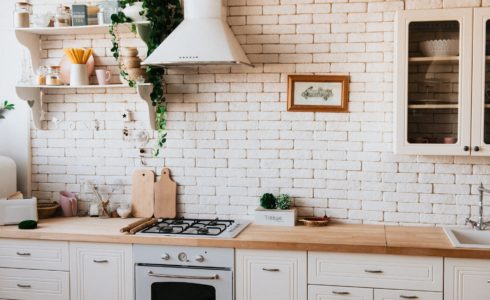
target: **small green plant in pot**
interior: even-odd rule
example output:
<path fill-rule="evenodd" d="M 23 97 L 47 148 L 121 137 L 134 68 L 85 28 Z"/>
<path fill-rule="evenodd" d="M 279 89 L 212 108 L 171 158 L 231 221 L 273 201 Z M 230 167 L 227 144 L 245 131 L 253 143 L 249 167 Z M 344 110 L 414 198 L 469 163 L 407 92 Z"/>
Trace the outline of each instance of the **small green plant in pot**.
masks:
<path fill-rule="evenodd" d="M 260 207 L 256 209 L 255 214 L 255 223 L 263 225 L 290 226 L 295 226 L 297 217 L 297 210 L 294 208 L 292 208 L 292 200 L 290 196 L 286 194 L 282 194 L 277 197 L 269 193 L 264 193 L 260 199 Z"/>
<path fill-rule="evenodd" d="M 0 119 L 5 119 L 5 113 L 8 111 L 14 110 L 15 109 L 15 105 L 11 103 L 10 103 L 6 100 L 2 103 L 4 104 L 0 104 Z"/>

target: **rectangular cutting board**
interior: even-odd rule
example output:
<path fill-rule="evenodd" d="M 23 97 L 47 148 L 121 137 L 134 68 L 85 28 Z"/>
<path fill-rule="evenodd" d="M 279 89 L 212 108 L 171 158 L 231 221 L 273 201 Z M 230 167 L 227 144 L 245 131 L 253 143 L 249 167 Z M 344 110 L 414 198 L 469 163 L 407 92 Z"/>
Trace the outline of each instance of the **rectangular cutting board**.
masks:
<path fill-rule="evenodd" d="M 161 174 L 160 180 L 155 183 L 155 205 L 154 210 L 156 218 L 176 218 L 176 202 L 177 184 L 171 179 L 170 174 L 170 169 L 164 167 Z"/>
<path fill-rule="evenodd" d="M 149 218 L 153 216 L 154 212 L 154 187 L 155 175 L 153 171 L 145 170 L 139 170 L 134 172 L 132 179 L 132 216 L 140 218 Z"/>

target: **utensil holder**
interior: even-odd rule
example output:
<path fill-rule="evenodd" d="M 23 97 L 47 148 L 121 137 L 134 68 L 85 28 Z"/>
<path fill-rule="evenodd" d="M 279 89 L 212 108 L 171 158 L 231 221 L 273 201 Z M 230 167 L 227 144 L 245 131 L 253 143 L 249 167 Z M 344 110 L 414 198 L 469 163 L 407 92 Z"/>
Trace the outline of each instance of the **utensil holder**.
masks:
<path fill-rule="evenodd" d="M 86 64 L 73 64 L 71 65 L 70 76 L 70 86 L 80 86 L 89 85 L 89 79 Z"/>

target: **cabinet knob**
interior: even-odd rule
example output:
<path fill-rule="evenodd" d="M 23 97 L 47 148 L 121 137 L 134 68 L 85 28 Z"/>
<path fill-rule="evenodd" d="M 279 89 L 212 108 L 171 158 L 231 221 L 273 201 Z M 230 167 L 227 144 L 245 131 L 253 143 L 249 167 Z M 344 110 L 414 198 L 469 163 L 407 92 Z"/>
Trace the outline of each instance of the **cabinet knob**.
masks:
<path fill-rule="evenodd" d="M 384 272 L 381 270 L 365 270 L 365 273 L 376 274 L 381 274 Z"/>
<path fill-rule="evenodd" d="M 339 295 L 350 295 L 350 293 L 348 292 L 334 291 L 332 291 L 332 294 Z"/>
<path fill-rule="evenodd" d="M 263 271 L 272 272 L 279 272 L 280 270 L 276 268 L 262 268 Z"/>
<path fill-rule="evenodd" d="M 170 259 L 170 255 L 168 253 L 165 253 L 160 257 L 164 260 L 169 260 Z"/>
<path fill-rule="evenodd" d="M 475 146 L 474 149 L 475 153 L 476 152 L 480 151 L 480 147 L 479 146 Z"/>
<path fill-rule="evenodd" d="M 27 284 L 18 284 L 16 285 L 20 288 L 31 288 L 31 285 Z"/>
<path fill-rule="evenodd" d="M 464 146 L 463 150 L 466 152 L 468 152 L 470 149 L 470 147 L 468 146 Z"/>
<path fill-rule="evenodd" d="M 400 295 L 400 298 L 403 299 L 419 299 L 419 297 L 417 296 L 410 296 Z"/>
<path fill-rule="evenodd" d="M 15 253 L 19 256 L 31 256 L 31 253 L 23 252 L 17 252 Z"/>
<path fill-rule="evenodd" d="M 201 255 L 197 255 L 195 258 L 196 263 L 197 262 L 201 262 L 200 263 L 204 262 L 205 258 Z"/>

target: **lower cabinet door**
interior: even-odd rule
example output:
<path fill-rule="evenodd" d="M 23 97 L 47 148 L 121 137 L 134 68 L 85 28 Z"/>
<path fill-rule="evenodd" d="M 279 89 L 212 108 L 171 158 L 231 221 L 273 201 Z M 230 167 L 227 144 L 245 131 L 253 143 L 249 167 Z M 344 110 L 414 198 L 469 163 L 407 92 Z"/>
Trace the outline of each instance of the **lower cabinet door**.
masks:
<path fill-rule="evenodd" d="M 134 292 L 132 253 L 132 245 L 106 244 L 78 243 L 70 243 L 71 300 L 75 300 L 129 300 L 134 298 Z"/>
<path fill-rule="evenodd" d="M 459 259 L 447 258 L 445 261 L 445 277 L 444 300 L 490 300 L 490 260 L 466 259 Z"/>
<path fill-rule="evenodd" d="M 0 299 L 34 300 L 70 300 L 69 289 L 69 273 L 62 271 L 48 271 L 21 269 L 0 268 Z"/>
<path fill-rule="evenodd" d="M 374 300 L 411 300 L 409 299 L 418 300 L 443 300 L 443 294 L 440 292 L 423 292 L 419 291 L 399 290 L 392 290 L 376 289 L 374 292 Z"/>
<path fill-rule="evenodd" d="M 373 300 L 373 289 L 369 288 L 354 288 L 350 287 L 330 286 L 308 285 L 308 300 L 369 300 Z"/>
<path fill-rule="evenodd" d="M 296 251 L 276 251 L 254 250 L 242 250 L 238 249 L 236 252 L 236 300 L 303 300 L 307 298 L 307 281 L 306 258 L 306 252 Z"/>

